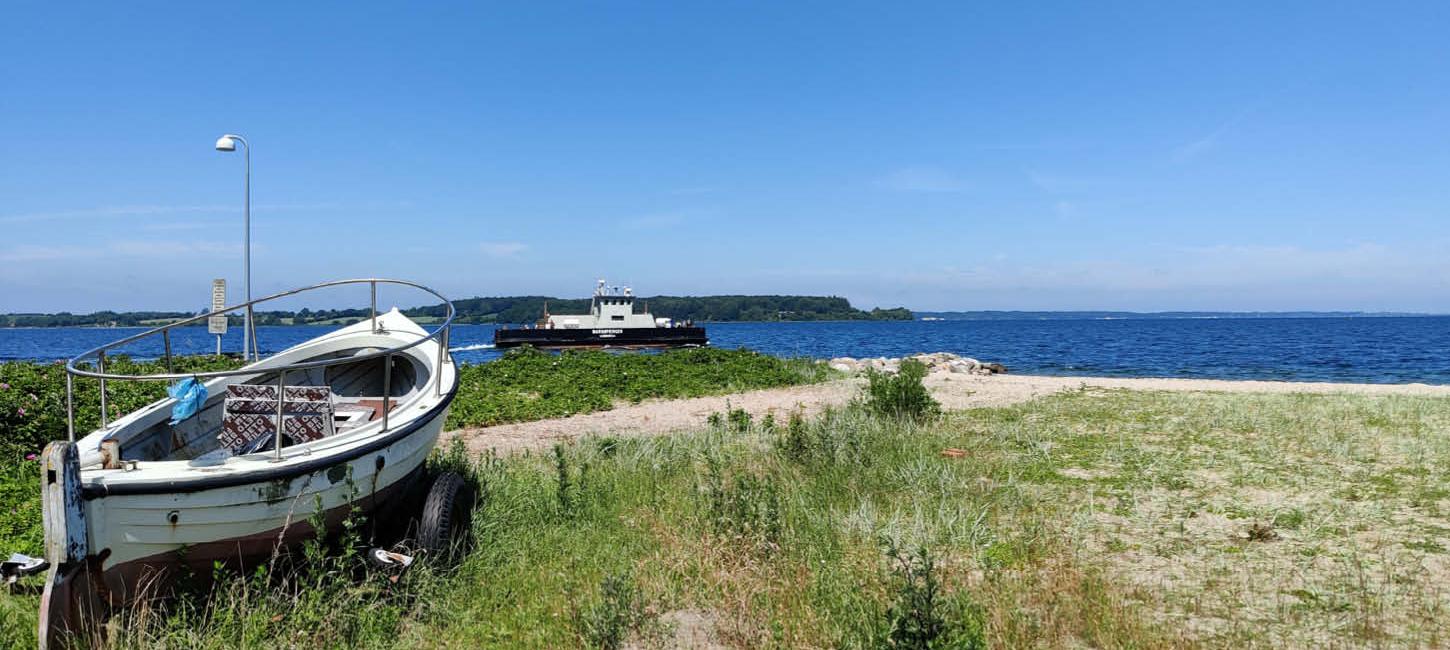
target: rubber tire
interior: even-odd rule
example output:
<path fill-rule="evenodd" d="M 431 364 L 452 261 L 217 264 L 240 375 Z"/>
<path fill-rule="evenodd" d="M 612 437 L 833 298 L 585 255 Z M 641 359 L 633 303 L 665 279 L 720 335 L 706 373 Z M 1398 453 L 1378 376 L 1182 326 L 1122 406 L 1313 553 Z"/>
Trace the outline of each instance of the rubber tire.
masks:
<path fill-rule="evenodd" d="M 435 556 L 445 556 L 459 546 L 471 528 L 471 518 L 475 497 L 472 487 L 458 474 L 446 471 L 435 479 L 426 497 L 419 527 L 419 549 L 426 553 Z"/>

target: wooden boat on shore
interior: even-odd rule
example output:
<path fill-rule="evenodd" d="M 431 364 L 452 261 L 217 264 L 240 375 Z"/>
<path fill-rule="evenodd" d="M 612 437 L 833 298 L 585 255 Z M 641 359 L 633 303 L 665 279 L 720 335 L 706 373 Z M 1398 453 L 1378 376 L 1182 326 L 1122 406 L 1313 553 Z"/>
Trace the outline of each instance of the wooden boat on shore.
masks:
<path fill-rule="evenodd" d="M 39 615 L 41 647 L 64 645 L 105 618 L 107 612 L 146 594 L 185 566 L 208 576 L 214 563 L 243 569 L 269 557 L 280 547 L 313 537 L 312 520 L 334 527 L 355 507 L 366 513 L 385 508 L 419 486 L 427 458 L 441 432 L 458 385 L 458 375 L 446 347 L 454 308 L 444 297 L 420 285 L 394 280 L 368 279 L 333 282 L 279 294 L 197 317 L 251 308 L 253 304 L 323 287 L 363 283 L 404 285 L 424 290 L 448 304 L 448 318 L 430 333 L 394 309 L 361 322 L 315 338 L 268 357 L 229 371 L 130 376 L 107 373 L 106 352 L 146 336 L 165 336 L 170 366 L 169 329 L 191 321 L 175 323 L 89 351 L 67 364 L 67 409 L 71 419 L 72 440 L 50 443 L 43 453 L 42 489 L 46 558 L 50 565 Z M 100 379 L 103 413 L 107 381 L 144 380 L 190 382 L 191 398 L 165 398 L 111 422 L 75 441 L 71 389 L 74 376 Z M 463 502 L 457 480 L 438 499 Z M 456 529 L 419 531 L 422 538 L 457 533 Z"/>

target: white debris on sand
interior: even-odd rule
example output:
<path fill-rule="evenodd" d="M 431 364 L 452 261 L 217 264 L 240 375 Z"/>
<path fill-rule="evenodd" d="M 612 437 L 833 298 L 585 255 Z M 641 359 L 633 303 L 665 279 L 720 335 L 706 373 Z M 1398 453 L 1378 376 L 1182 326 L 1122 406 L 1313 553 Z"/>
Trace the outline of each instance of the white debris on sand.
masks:
<path fill-rule="evenodd" d="M 928 373 L 947 372 L 960 374 L 989 375 L 1007 372 L 1007 368 L 999 363 L 985 363 L 973 358 L 961 356 L 946 352 L 918 354 L 902 358 L 889 358 L 883 357 L 858 359 L 850 357 L 839 357 L 831 359 L 828 364 L 831 368 L 852 375 L 864 373 L 872 370 L 889 374 L 898 373 L 902 359 L 913 359 L 920 362 L 927 367 Z"/>

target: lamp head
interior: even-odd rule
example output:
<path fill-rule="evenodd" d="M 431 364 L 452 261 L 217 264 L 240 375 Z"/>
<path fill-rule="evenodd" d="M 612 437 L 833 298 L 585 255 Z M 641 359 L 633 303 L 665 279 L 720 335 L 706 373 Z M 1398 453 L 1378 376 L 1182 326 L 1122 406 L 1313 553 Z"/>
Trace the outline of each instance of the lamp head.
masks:
<path fill-rule="evenodd" d="M 233 152 L 236 148 L 236 140 L 227 134 L 216 140 L 215 147 L 217 151 L 228 152 Z"/>

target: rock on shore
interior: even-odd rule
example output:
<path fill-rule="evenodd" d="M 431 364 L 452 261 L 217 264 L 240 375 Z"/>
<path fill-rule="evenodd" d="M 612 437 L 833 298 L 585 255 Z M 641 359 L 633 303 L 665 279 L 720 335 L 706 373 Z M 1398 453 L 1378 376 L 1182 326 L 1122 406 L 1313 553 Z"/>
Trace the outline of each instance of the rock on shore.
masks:
<path fill-rule="evenodd" d="M 828 363 L 831 368 L 850 374 L 860 374 L 870 370 L 891 374 L 898 372 L 901 363 L 904 358 L 914 359 L 924 364 L 930 373 L 946 372 L 962 374 L 987 375 L 1007 372 L 1007 368 L 1001 364 L 992 362 L 985 363 L 975 359 L 945 352 L 927 353 L 901 358 L 863 358 L 839 357 L 831 359 Z"/>

